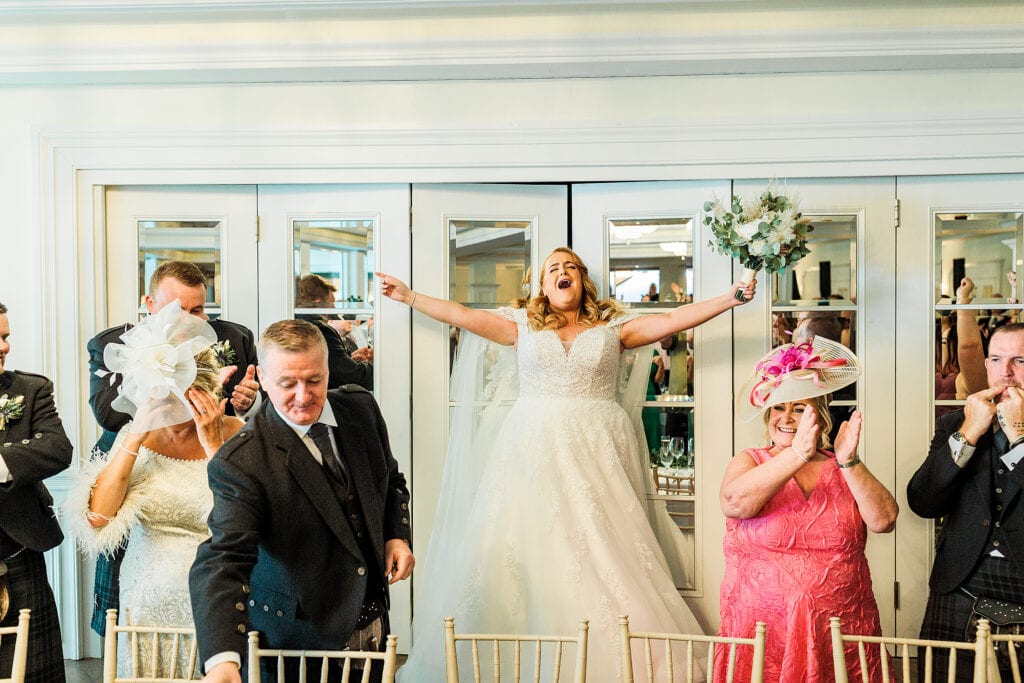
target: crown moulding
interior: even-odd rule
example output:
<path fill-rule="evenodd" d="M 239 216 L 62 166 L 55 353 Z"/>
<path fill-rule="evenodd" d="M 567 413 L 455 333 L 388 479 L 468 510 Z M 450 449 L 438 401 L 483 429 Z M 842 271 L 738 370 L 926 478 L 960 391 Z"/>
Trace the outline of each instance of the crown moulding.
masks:
<path fill-rule="evenodd" d="M 592 35 L 500 36 L 428 40 L 350 41 L 252 40 L 228 45 L 169 39 L 124 45 L 101 40 L 55 45 L 42 41 L 0 44 L 0 84 L 70 84 L 361 81 L 667 76 L 926 69 L 1018 68 L 1024 65 L 1024 26 L 901 28 L 819 31 L 811 35 L 789 31 L 752 34 Z"/>

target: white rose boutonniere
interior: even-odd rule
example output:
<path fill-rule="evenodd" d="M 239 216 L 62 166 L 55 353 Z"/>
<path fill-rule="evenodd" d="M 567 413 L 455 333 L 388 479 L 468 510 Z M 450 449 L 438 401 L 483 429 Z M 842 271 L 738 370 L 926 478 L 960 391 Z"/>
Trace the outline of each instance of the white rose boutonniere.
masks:
<path fill-rule="evenodd" d="M 806 234 L 814 229 L 809 220 L 798 211 L 796 200 L 776 192 L 770 185 L 756 200 L 744 201 L 734 194 L 728 208 L 723 206 L 717 198 L 704 204 L 704 224 L 712 230 L 713 238 L 708 244 L 720 253 L 737 259 L 745 269 L 742 280 L 748 283 L 762 267 L 769 271 L 780 272 L 810 252 L 806 245 Z"/>
<path fill-rule="evenodd" d="M 10 423 L 14 422 L 22 416 L 24 409 L 24 396 L 16 396 L 12 397 L 5 393 L 0 399 L 0 429 L 6 429 Z"/>

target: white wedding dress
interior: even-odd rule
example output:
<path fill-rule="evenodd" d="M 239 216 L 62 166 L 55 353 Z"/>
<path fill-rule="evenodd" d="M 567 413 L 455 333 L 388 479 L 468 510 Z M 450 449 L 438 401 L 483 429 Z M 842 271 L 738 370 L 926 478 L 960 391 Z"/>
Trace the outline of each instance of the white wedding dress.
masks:
<path fill-rule="evenodd" d="M 83 468 L 82 477 L 67 500 L 64 513 L 66 524 L 74 531 L 80 546 L 92 555 L 111 552 L 129 538 L 120 573 L 120 623 L 193 628 L 188 576 L 198 545 L 209 536 L 207 521 L 213 502 L 207 479 L 207 459 L 187 460 L 167 457 L 143 446 L 131 475 L 125 500 L 118 512 L 106 526 L 95 530 L 86 520 L 90 489 L 106 460 L 98 458 Z M 140 675 L 166 677 L 170 675 L 171 641 L 161 642 L 161 671 L 150 672 L 151 643 L 148 637 L 139 638 Z M 126 643 L 120 643 L 118 651 L 118 675 L 128 675 L 130 670 Z M 188 650 L 191 639 L 180 645 L 176 677 L 188 670 Z M 109 452 L 115 453 L 121 438 Z"/>
<path fill-rule="evenodd" d="M 646 447 L 638 441 L 637 425 L 616 400 L 624 378 L 618 328 L 625 318 L 581 332 L 568 350 L 553 331 L 530 331 L 523 310 L 502 309 L 520 325 L 516 353 L 519 389 L 511 408 L 498 409 L 502 396 L 486 385 L 510 384 L 491 344 L 481 355 L 484 368 L 472 391 L 491 403 L 472 419 L 483 423 L 479 433 L 450 446 L 437 518 L 423 566 L 417 568 L 412 651 L 398 675 L 403 683 L 444 680 L 443 617 L 455 616 L 456 632 L 574 635 L 580 619 L 590 619 L 589 680 L 618 680 L 621 667 L 618 616 L 628 614 L 632 630 L 702 633 L 701 629 L 680 596 L 654 531 L 647 505 Z M 649 366 L 649 350 L 640 369 L 645 387 Z M 574 660 L 575 652 L 563 655 L 563 667 Z M 453 418 L 452 432 L 458 432 L 458 416 Z M 487 422 L 501 422 L 492 432 Z M 472 448 L 470 456 L 456 451 Z"/>

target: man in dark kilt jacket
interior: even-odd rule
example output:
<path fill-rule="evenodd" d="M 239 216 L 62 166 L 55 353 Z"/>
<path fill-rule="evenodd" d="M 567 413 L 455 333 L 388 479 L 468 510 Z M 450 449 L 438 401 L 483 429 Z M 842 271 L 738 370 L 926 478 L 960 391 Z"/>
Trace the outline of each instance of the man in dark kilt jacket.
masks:
<path fill-rule="evenodd" d="M 51 497 L 42 481 L 70 467 L 73 447 L 66 435 L 55 407 L 52 383 L 43 376 L 5 369 L 5 360 L 10 348 L 10 330 L 6 307 L 0 304 L 0 612 L 7 601 L 6 613 L 0 622 L 3 627 L 16 625 L 20 609 L 31 609 L 26 681 L 52 683 L 65 681 L 60 630 L 53 593 L 48 583 L 43 552 L 61 544 L 63 535 L 54 514 Z M 10 676 L 15 639 L 4 638 L 0 647 L 0 676 Z"/>
<path fill-rule="evenodd" d="M 986 363 L 988 388 L 968 396 L 963 409 L 940 416 L 927 458 L 908 483 L 908 504 L 920 517 L 942 519 L 929 585 L 930 592 L 921 630 L 921 638 L 939 640 L 974 640 L 972 613 L 976 599 L 980 597 L 1024 605 L 1024 415 L 1024 324 L 1015 323 L 998 328 L 991 338 Z M 973 656 L 962 652 L 958 659 L 956 681 L 971 681 Z M 947 680 L 946 656 L 935 655 L 935 680 Z M 1009 663 L 1004 657 L 999 666 L 1004 669 Z"/>

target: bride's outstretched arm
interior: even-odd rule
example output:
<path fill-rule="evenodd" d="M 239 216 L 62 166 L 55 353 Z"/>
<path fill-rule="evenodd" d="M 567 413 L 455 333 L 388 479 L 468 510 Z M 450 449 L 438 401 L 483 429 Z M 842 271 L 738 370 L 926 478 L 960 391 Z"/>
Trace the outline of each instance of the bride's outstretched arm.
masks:
<path fill-rule="evenodd" d="M 724 294 L 699 302 L 680 306 L 673 310 L 665 313 L 638 317 L 622 325 L 620 336 L 621 343 L 626 348 L 635 348 L 649 344 L 681 331 L 695 327 L 734 307 L 750 301 L 756 292 L 756 279 L 749 283 L 736 282 Z M 734 293 L 738 290 L 744 290 L 744 300 L 737 299 Z"/>
<path fill-rule="evenodd" d="M 380 281 L 382 294 L 396 301 L 403 303 L 436 320 L 463 328 L 481 337 L 506 346 L 515 344 L 518 334 L 516 323 L 487 311 L 471 309 L 459 303 L 437 298 L 411 290 L 407 285 L 392 276 L 377 272 L 376 276 Z"/>

